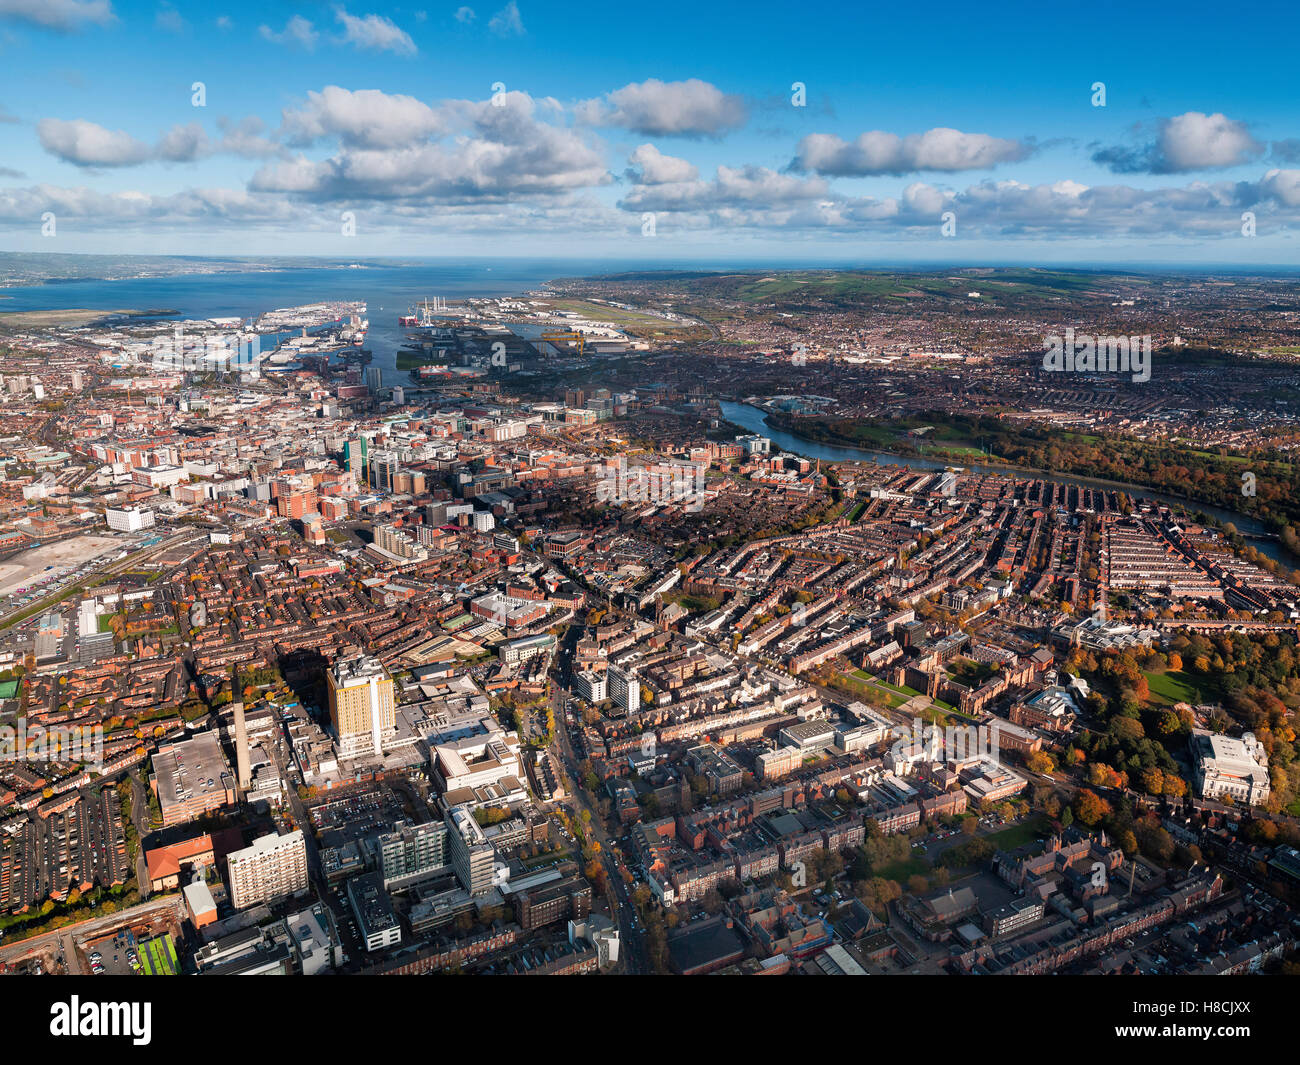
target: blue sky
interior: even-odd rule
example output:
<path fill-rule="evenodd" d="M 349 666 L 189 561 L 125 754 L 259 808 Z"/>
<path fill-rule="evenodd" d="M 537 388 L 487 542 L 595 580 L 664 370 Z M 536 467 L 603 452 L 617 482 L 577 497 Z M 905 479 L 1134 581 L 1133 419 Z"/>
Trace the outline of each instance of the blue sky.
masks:
<path fill-rule="evenodd" d="M 1300 223 L 1300 125 L 1287 46 L 1300 22 L 1291 6 L 1225 9 L 1197 4 L 899 4 L 881 12 L 814 3 L 616 5 L 494 0 L 456 4 L 127 2 L 123 0 L 0 0 L 0 250 L 212 254 L 644 256 L 648 260 L 705 258 L 1295 264 Z M 193 83 L 203 82 L 206 106 L 193 107 Z M 1094 106 L 1096 82 L 1105 83 L 1105 106 Z M 793 83 L 805 85 L 803 106 L 795 105 Z"/>

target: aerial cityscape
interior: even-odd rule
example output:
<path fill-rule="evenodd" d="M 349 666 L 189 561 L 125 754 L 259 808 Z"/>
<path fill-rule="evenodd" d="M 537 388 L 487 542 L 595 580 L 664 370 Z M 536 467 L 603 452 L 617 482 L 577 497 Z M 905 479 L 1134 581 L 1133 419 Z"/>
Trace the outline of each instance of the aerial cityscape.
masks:
<path fill-rule="evenodd" d="M 49 74 L 41 100 L 0 76 L 0 951 L 0 973 L 85 979 L 41 1024 L 53 1035 L 152 1037 L 103 998 L 157 1001 L 157 985 L 93 984 L 94 977 L 150 975 L 1134 975 L 1110 1037 L 1250 1038 L 1226 1018 L 1249 994 L 1164 1016 L 1162 978 L 1300 974 L 1300 259 L 1300 134 L 1270 71 L 1238 55 L 1221 99 L 1160 59 L 1141 75 L 1104 50 L 1036 105 L 948 63 L 959 41 L 934 44 L 952 99 L 882 56 L 871 85 L 811 63 L 811 40 L 840 57 L 832 29 L 792 28 L 787 59 L 768 72 L 663 40 L 607 69 L 564 70 L 565 61 L 616 31 L 539 4 L 419 11 L 128 3 L 0 0 L 11 74 Z M 750 57 L 775 47 L 720 14 L 673 10 L 704 37 L 731 23 Z M 109 70 L 103 57 L 133 49 L 158 50 L 158 70 Z M 1207 28 L 1170 29 L 1190 49 Z"/>

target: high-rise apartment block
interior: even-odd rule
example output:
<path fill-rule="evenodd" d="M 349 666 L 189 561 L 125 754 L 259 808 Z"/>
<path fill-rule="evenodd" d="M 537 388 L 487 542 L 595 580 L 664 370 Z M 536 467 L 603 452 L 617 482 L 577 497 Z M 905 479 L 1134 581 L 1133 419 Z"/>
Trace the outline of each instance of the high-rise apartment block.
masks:
<path fill-rule="evenodd" d="M 339 661 L 326 673 L 329 716 L 338 741 L 340 757 L 356 757 L 367 754 L 382 755 L 385 738 L 391 738 L 395 730 L 395 703 L 393 683 L 380 661 L 374 657 L 363 655 Z"/>
<path fill-rule="evenodd" d="M 258 838 L 253 844 L 228 856 L 227 865 L 232 903 L 237 910 L 305 890 L 309 886 L 306 845 L 302 829 L 284 835 L 269 834 Z"/>

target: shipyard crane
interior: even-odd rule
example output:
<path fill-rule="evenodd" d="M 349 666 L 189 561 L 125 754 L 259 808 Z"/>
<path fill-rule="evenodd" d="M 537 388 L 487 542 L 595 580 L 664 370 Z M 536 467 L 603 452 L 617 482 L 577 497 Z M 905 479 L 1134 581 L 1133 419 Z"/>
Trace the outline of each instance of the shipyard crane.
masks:
<path fill-rule="evenodd" d="M 561 342 L 576 342 L 578 355 L 582 355 L 586 341 L 582 334 L 570 332 L 544 332 L 538 339 L 544 342 L 550 343 L 558 348 Z"/>

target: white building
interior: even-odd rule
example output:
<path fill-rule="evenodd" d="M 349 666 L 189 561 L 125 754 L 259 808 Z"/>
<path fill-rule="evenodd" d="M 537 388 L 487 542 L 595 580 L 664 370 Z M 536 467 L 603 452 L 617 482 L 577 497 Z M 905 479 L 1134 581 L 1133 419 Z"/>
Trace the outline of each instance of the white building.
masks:
<path fill-rule="evenodd" d="M 617 667 L 611 666 L 607 673 L 607 689 L 609 698 L 630 713 L 639 709 L 640 699 L 640 685 L 636 676 Z"/>
<path fill-rule="evenodd" d="M 1267 801 L 1271 790 L 1267 759 L 1262 743 L 1250 732 L 1244 733 L 1240 740 L 1195 729 L 1192 740 L 1193 752 L 1197 759 L 1195 781 L 1202 798 L 1215 799 L 1230 795 L 1234 802 L 1250 805 L 1260 805 Z"/>
<path fill-rule="evenodd" d="M 156 516 L 152 510 L 137 508 L 106 508 L 105 516 L 108 527 L 116 531 L 132 532 L 150 528 L 155 525 Z"/>
<path fill-rule="evenodd" d="M 524 776 L 519 756 L 518 733 L 495 730 L 432 745 L 431 757 L 434 780 L 443 794 L 458 792 L 462 789 L 477 789 L 493 787 L 513 796 L 522 789 Z"/>
<path fill-rule="evenodd" d="M 580 696 L 590 703 L 597 704 L 605 701 L 608 697 L 608 680 L 606 675 L 583 671 L 578 673 L 574 676 L 574 687 Z"/>
<path fill-rule="evenodd" d="M 343 963 L 343 949 L 334 927 L 333 917 L 323 904 L 318 904 L 286 918 L 285 925 L 303 975 L 317 975 L 330 971 Z"/>
<path fill-rule="evenodd" d="M 251 846 L 230 854 L 227 859 L 232 905 L 239 909 L 306 890 L 308 886 L 308 870 L 305 838 L 301 829 L 282 835 L 268 834 L 258 838 Z"/>

